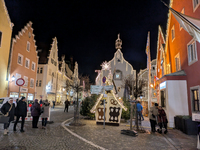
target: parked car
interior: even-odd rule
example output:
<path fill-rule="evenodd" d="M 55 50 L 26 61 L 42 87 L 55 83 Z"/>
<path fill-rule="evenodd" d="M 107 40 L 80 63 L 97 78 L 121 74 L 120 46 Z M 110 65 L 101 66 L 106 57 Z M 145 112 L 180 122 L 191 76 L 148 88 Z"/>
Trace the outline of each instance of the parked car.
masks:
<path fill-rule="evenodd" d="M 5 102 L 6 103 L 9 99 L 9 98 L 13 98 L 13 104 L 14 102 L 16 107 L 16 99 L 18 98 L 14 97 L 3 97 L 1 98 L 0 99 L 0 115 L 1 113 L 1 108 Z"/>

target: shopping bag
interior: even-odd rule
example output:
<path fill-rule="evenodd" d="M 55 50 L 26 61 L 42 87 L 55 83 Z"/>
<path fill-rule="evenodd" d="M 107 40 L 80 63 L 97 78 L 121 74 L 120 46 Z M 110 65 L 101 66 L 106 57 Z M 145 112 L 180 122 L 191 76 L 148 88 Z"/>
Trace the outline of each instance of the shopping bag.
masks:
<path fill-rule="evenodd" d="M 197 149 L 200 149 L 199 137 L 199 133 L 197 136 Z"/>
<path fill-rule="evenodd" d="M 0 115 L 0 123 L 8 123 L 9 121 L 9 119 L 10 117 L 2 115 Z"/>

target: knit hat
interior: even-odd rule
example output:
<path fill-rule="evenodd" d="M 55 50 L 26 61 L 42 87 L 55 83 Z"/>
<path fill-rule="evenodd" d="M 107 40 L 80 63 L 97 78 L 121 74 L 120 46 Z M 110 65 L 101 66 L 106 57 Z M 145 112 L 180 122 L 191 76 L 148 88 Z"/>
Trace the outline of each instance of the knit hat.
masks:
<path fill-rule="evenodd" d="M 35 99 L 35 102 L 38 102 L 38 99 Z"/>
<path fill-rule="evenodd" d="M 158 103 L 153 104 L 156 106 L 158 106 Z"/>

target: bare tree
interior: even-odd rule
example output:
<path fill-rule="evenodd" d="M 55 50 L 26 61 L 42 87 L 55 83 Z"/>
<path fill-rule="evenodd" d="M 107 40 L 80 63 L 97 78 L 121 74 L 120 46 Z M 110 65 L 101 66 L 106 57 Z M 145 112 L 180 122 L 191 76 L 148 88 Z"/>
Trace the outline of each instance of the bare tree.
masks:
<path fill-rule="evenodd" d="M 133 76 L 130 75 L 124 78 L 123 79 L 122 83 L 123 83 L 121 87 L 126 88 L 128 88 L 124 90 L 128 90 L 129 95 L 132 95 L 132 100 L 138 100 L 136 99 L 142 95 L 144 86 L 146 86 L 146 84 L 145 80 L 142 79 L 138 80 L 137 74 L 135 80 Z M 133 112 L 133 102 L 131 102 L 131 106 L 130 121 L 130 130 L 132 130 L 132 126 Z M 135 104 L 135 121 L 136 129 L 139 130 L 138 121 L 138 117 L 136 107 L 136 102 Z"/>
<path fill-rule="evenodd" d="M 84 80 L 85 84 L 85 89 L 83 90 L 87 91 L 90 90 L 90 85 L 92 85 L 92 83 L 90 81 L 89 75 L 83 76 L 82 74 L 80 75 L 79 76 L 80 82 L 82 85 Z"/>

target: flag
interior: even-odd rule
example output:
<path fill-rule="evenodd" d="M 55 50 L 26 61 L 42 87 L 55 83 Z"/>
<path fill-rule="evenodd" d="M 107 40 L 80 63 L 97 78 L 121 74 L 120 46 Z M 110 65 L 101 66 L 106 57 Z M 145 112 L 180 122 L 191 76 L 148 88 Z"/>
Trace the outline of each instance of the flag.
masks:
<path fill-rule="evenodd" d="M 150 49 L 150 32 L 148 32 L 147 41 L 146 47 L 147 61 L 147 69 L 151 68 L 151 62 Z"/>
<path fill-rule="evenodd" d="M 172 8 L 167 5 L 167 4 L 162 1 L 164 4 L 165 5 L 168 7 L 176 19 L 179 23 L 184 29 L 185 30 L 196 40 L 200 43 L 200 20 L 195 18 L 193 18 L 191 17 L 178 12 Z"/>

